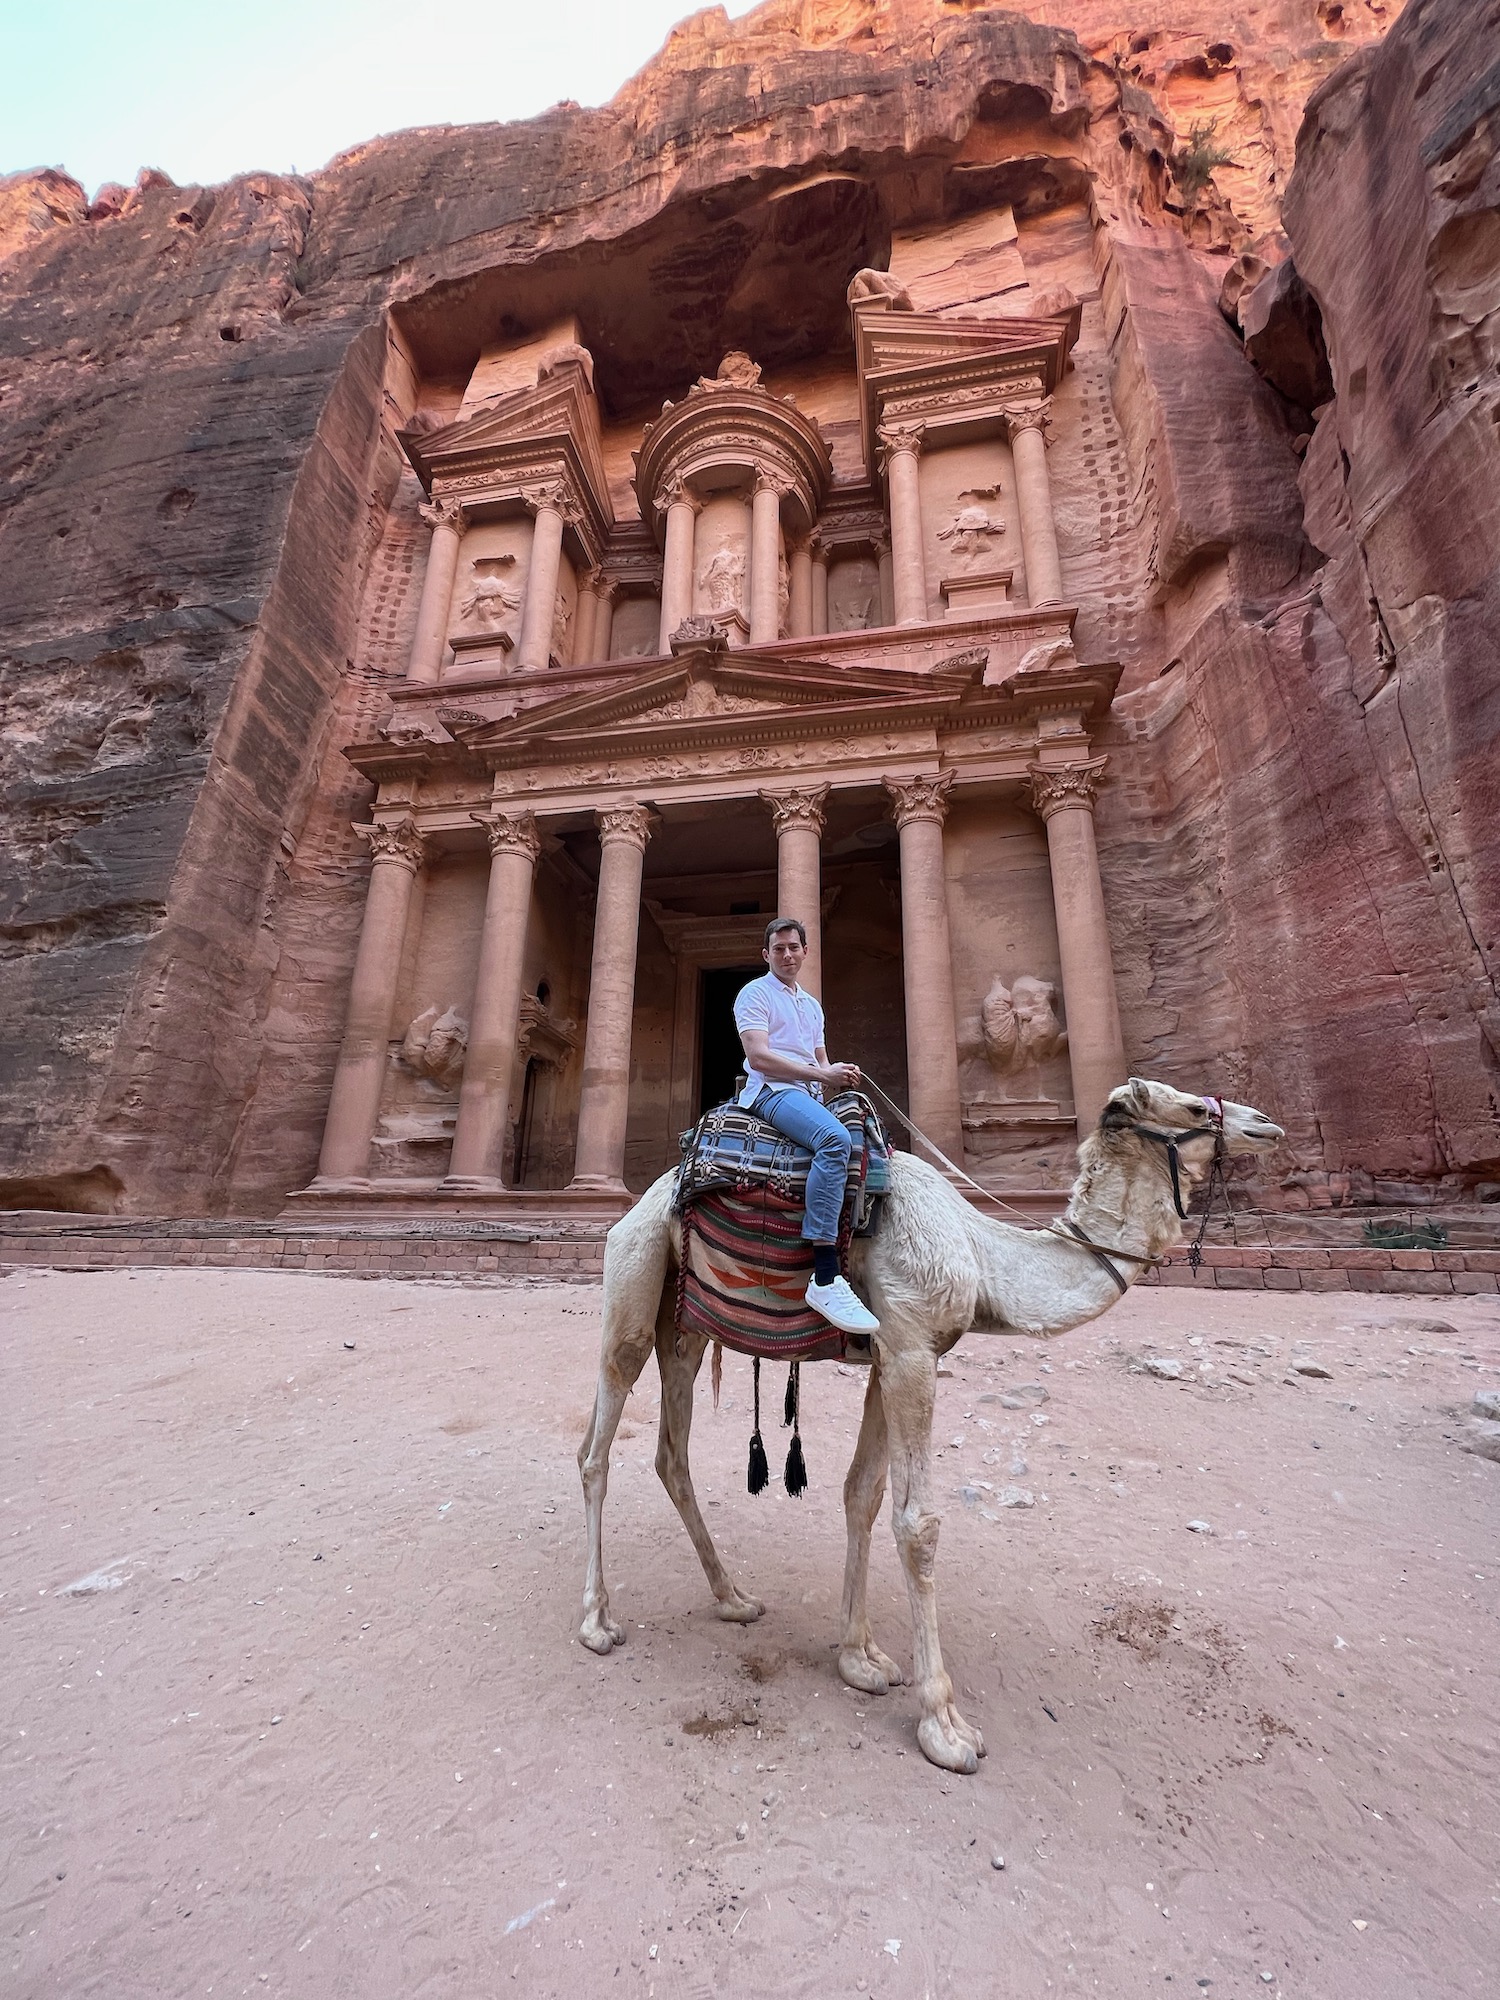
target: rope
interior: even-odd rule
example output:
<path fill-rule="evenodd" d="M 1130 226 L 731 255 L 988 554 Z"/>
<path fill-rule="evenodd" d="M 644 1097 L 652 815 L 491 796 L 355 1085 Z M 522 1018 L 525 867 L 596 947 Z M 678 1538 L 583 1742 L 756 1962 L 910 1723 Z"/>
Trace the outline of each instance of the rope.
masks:
<path fill-rule="evenodd" d="M 921 1131 L 866 1071 L 861 1069 L 861 1086 L 869 1089 L 899 1122 L 936 1160 L 942 1167 L 976 1193 L 1006 1213 L 1017 1217 L 1029 1227 L 1035 1228 L 1035 1218 L 1005 1202 L 975 1181 L 949 1159 L 936 1144 Z"/>

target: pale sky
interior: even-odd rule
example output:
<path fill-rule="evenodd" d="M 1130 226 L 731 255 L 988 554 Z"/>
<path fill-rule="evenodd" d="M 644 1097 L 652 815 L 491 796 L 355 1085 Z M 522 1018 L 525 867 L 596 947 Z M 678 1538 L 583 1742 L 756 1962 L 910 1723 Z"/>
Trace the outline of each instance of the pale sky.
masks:
<path fill-rule="evenodd" d="M 525 119 L 568 97 L 588 106 L 603 103 L 661 46 L 672 24 L 699 9 L 689 0 L 325 0 L 0 0 L 0 174 L 38 166 L 62 167 L 93 193 L 103 181 L 131 182 L 141 166 L 159 167 L 180 184 L 214 183 L 251 169 L 313 172 L 338 151 L 382 133 L 418 125 Z M 727 0 L 731 17 L 749 11 L 750 0 Z"/>

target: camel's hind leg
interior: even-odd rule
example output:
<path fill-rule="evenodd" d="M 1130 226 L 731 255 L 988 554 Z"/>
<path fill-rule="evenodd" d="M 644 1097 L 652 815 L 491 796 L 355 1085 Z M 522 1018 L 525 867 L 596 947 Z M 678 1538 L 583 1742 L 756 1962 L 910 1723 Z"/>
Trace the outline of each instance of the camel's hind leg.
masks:
<path fill-rule="evenodd" d="M 664 1319 L 657 1332 L 657 1350 L 662 1392 L 656 1468 L 692 1540 L 722 1619 L 747 1624 L 762 1616 L 765 1605 L 740 1590 L 724 1568 L 698 1505 L 689 1468 L 689 1443 L 695 1382 L 707 1343 L 702 1336 L 683 1335 L 680 1341 L 672 1325 Z"/>
<path fill-rule="evenodd" d="M 856 1451 L 845 1480 L 844 1493 L 848 1539 L 843 1600 L 843 1634 L 838 1665 L 841 1678 L 850 1686 L 870 1694 L 883 1695 L 902 1680 L 900 1669 L 871 1640 L 867 1610 L 867 1591 L 871 1533 L 884 1496 L 888 1442 L 878 1360 L 871 1370 Z"/>
<path fill-rule="evenodd" d="M 923 1713 L 917 1730 L 920 1747 L 931 1762 L 951 1771 L 972 1775 L 985 1748 L 979 1733 L 958 1712 L 941 1654 L 935 1595 L 935 1567 L 940 1518 L 932 1502 L 931 1440 L 935 1400 L 936 1363 L 931 1351 L 923 1350 L 882 1359 L 882 1390 L 889 1430 L 894 1532 L 906 1577 L 914 1631 L 914 1679 Z"/>
<path fill-rule="evenodd" d="M 588 1555 L 580 1641 L 601 1656 L 626 1640 L 623 1626 L 611 1618 L 602 1557 L 602 1521 L 610 1453 L 625 1401 L 653 1349 L 659 1316 L 671 1310 L 671 1292 L 666 1283 L 670 1246 L 668 1212 L 670 1177 L 663 1178 L 610 1234 L 605 1257 L 603 1331 L 599 1374 L 593 1411 L 578 1456 L 586 1509 Z"/>

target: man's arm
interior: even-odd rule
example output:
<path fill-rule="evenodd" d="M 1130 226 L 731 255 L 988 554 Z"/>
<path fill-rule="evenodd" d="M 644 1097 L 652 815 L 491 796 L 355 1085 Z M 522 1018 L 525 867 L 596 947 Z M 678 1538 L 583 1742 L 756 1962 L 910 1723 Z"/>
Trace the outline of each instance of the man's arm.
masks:
<path fill-rule="evenodd" d="M 856 1065 L 845 1063 L 829 1063 L 826 1049 L 820 1044 L 815 1051 L 817 1060 L 812 1064 L 772 1051 L 769 1046 L 769 1030 L 746 1027 L 740 1030 L 740 1036 L 747 1059 L 757 1072 L 771 1082 L 814 1083 L 842 1088 L 856 1087 L 859 1081 L 859 1071 Z"/>

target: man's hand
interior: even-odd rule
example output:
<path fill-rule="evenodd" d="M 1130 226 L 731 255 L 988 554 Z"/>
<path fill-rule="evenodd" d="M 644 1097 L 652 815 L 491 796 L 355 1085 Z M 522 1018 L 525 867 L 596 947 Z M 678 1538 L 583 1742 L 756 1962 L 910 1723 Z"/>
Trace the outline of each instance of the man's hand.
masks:
<path fill-rule="evenodd" d="M 852 1089 L 860 1086 L 861 1074 L 858 1065 L 845 1062 L 828 1064 L 820 1079 L 825 1085 L 838 1089 Z"/>

